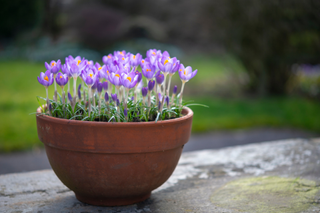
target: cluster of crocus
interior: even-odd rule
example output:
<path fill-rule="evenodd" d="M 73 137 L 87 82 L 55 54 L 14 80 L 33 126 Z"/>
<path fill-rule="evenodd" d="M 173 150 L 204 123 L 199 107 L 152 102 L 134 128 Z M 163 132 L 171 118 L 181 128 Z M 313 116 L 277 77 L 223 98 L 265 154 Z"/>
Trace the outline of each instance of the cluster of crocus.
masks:
<path fill-rule="evenodd" d="M 38 80 L 46 89 L 47 103 L 49 113 L 60 106 L 57 100 L 57 93 L 56 84 L 60 85 L 62 92 L 61 109 L 67 110 L 70 106 L 75 119 L 81 117 L 82 120 L 93 120 L 99 117 L 108 116 L 109 120 L 125 121 L 129 121 L 128 117 L 138 116 L 142 120 L 146 121 L 151 120 L 155 120 L 155 112 L 158 116 L 163 114 L 164 108 L 171 115 L 176 115 L 175 110 L 182 110 L 182 96 L 185 84 L 187 82 L 196 75 L 197 70 L 192 71 L 190 66 L 186 67 L 175 57 L 171 57 L 167 51 L 162 52 L 159 50 L 151 49 L 146 52 L 146 59 L 140 53 L 134 54 L 124 51 L 117 51 L 102 58 L 103 64 L 95 63 L 79 56 L 75 57 L 69 56 L 65 58 L 65 64 L 62 65 L 60 60 L 57 61 L 45 62 L 46 72 L 39 75 Z M 176 101 L 177 85 L 173 89 L 173 93 L 170 100 L 169 92 L 172 76 L 178 71 L 182 84 L 181 90 L 178 95 L 180 101 Z M 48 95 L 48 87 L 54 83 L 54 98 L 50 101 Z M 78 85 L 78 92 L 77 89 L 77 81 L 78 77 L 81 79 L 83 87 L 83 95 L 81 95 L 81 84 Z M 66 102 L 64 87 L 68 83 L 68 97 Z M 70 79 L 73 79 L 73 94 L 70 93 Z M 160 116 L 160 118 L 170 118 L 170 116 Z M 103 106 L 100 104 L 103 99 L 105 100 Z M 143 87 L 145 81 L 147 87 Z M 96 110 L 99 113 L 91 113 Z M 52 114 L 52 116 L 64 117 Z"/>

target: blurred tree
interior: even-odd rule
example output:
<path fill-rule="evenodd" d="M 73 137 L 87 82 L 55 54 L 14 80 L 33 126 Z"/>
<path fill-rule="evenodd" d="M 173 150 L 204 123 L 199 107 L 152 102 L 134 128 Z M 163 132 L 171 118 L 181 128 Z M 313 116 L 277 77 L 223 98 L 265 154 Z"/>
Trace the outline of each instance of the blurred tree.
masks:
<path fill-rule="evenodd" d="M 16 37 L 16 35 L 22 32 L 35 26 L 41 22 L 41 18 L 42 0 L 27 0 L 29 1 L 21 0 L 12 0 L 8 1 L 1 2 L 0 13 L 0 39 L 8 39 Z"/>
<path fill-rule="evenodd" d="M 215 17 L 219 19 L 219 30 L 223 31 L 221 39 L 224 43 L 229 51 L 234 54 L 241 60 L 247 71 L 251 80 L 249 87 L 250 91 L 256 92 L 260 95 L 277 94 L 284 94 L 286 91 L 286 85 L 292 74 L 291 66 L 295 63 L 319 63 L 320 47 L 320 17 L 318 9 L 320 8 L 320 2 L 313 0 L 292 0 L 288 1 L 270 0 L 266 1 L 246 0 L 225 0 L 226 8 L 226 13 L 219 13 L 220 8 L 212 7 L 210 12 L 217 12 Z"/>

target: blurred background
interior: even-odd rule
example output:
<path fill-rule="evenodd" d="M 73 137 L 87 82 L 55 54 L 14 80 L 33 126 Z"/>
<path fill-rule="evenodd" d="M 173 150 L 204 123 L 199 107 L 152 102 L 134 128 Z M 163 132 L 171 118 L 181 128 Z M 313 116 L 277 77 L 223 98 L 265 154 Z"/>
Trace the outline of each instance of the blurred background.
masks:
<path fill-rule="evenodd" d="M 320 1 L 314 0 L 289 0 L 285 1 L 273 0 L 170 0 L 93 0 L 89 1 L 79 0 L 9 0 L 1 3 L 0 12 L 0 120 L 0 153 L 31 149 L 42 145 L 37 136 L 35 115 L 33 113 L 39 105 L 35 96 L 45 96 L 45 89 L 35 80 L 40 72 L 45 72 L 44 62 L 59 59 L 64 63 L 64 58 L 69 55 L 75 56 L 80 55 L 88 59 L 101 62 L 103 56 L 118 50 L 125 50 L 134 53 L 140 52 L 144 57 L 147 50 L 153 48 L 168 51 L 171 56 L 175 56 L 185 65 L 199 70 L 197 76 L 186 84 L 184 99 L 206 105 L 210 108 L 194 106 L 193 134 L 200 134 L 206 132 L 254 128 L 288 128 L 294 131 L 306 131 L 316 135 L 320 134 Z M 172 79 L 180 89 L 181 83 L 177 74 Z"/>

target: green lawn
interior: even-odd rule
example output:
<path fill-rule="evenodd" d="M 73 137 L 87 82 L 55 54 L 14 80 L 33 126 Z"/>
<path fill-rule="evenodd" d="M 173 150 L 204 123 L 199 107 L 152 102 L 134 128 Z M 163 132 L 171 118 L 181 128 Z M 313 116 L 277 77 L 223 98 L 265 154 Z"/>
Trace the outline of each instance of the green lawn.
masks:
<path fill-rule="evenodd" d="M 206 108 L 198 106 L 190 106 L 194 112 L 193 129 L 194 132 L 201 132 L 219 129 L 231 129 L 255 127 L 260 126 L 283 127 L 293 127 L 316 132 L 320 132 L 320 103 L 302 98 L 292 97 L 278 97 L 258 99 L 240 99 L 230 100 L 213 98 L 209 99 L 206 97 L 201 98 L 197 97 L 189 100 L 209 106 L 209 108 Z"/>
<path fill-rule="evenodd" d="M 320 132 L 320 104 L 300 98 L 270 98 L 257 100 L 241 99 L 234 100 L 226 99 L 220 99 L 212 97 L 197 97 L 192 99 L 197 103 L 206 104 L 210 108 L 205 108 L 197 106 L 192 107 L 195 113 L 193 124 L 193 132 L 200 132 L 218 129 L 226 129 L 243 128 L 257 126 L 293 127 Z M 35 96 L 45 96 L 45 88 L 37 82 L 37 77 L 41 71 L 45 71 L 43 64 L 36 64 L 29 62 L 15 61 L 13 62 L 0 62 L 0 66 L 1 82 L 0 87 L 1 91 L 0 102 L 0 152 L 28 149 L 41 144 L 37 136 L 35 114 L 29 115 L 31 113 L 35 112 L 38 104 Z M 223 76 L 225 63 L 222 63 L 219 59 L 197 58 L 188 63 L 182 62 L 186 65 L 190 65 L 194 68 L 198 68 L 199 74 L 186 85 L 189 89 L 195 87 L 202 88 L 204 85 L 200 78 L 207 82 L 214 78 L 218 79 Z M 53 86 L 49 89 L 51 98 L 53 94 Z M 178 75 L 173 76 L 178 83 Z"/>

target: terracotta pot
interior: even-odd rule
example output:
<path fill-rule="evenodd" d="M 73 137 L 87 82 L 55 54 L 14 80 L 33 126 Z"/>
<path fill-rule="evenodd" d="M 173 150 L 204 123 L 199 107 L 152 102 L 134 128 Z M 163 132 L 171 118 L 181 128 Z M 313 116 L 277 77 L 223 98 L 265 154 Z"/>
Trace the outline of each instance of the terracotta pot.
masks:
<path fill-rule="evenodd" d="M 172 174 L 179 160 L 184 145 L 189 139 L 191 132 L 191 128 L 193 113 L 191 109 L 185 108 L 183 111 L 184 116 L 176 119 L 155 122 L 123 123 L 93 122 L 61 119 L 39 114 L 36 116 L 37 122 L 38 137 L 44 144 L 49 161 L 55 173 L 64 184 L 75 193 L 77 199 L 85 203 L 104 206 L 110 206 L 127 205 L 139 202 L 148 198 L 153 190 L 162 185 Z"/>

